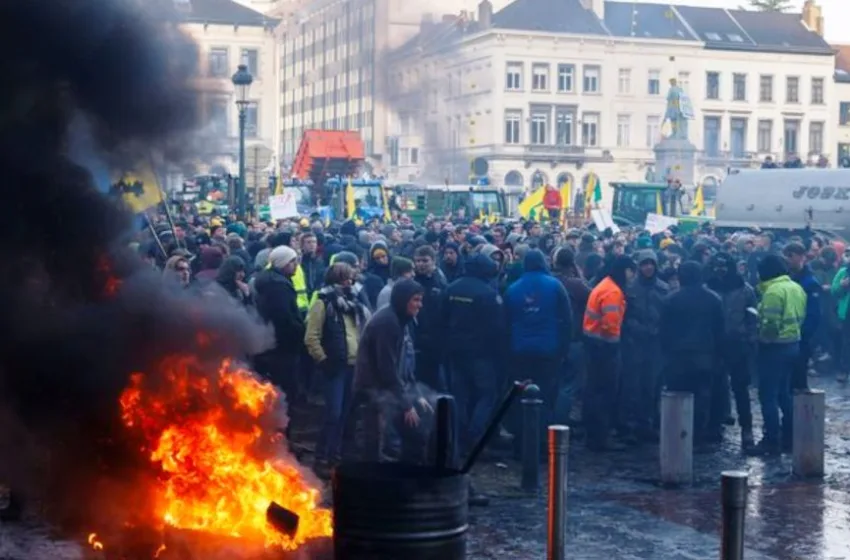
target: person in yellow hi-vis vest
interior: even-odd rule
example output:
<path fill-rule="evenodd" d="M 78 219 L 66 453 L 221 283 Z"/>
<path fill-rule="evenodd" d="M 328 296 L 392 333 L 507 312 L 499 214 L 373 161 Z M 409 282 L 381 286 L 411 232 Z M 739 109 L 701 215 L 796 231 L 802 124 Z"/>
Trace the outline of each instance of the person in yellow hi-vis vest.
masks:
<path fill-rule="evenodd" d="M 297 306 L 303 317 L 306 317 L 307 312 L 309 309 L 310 301 L 303 269 L 300 263 L 299 263 L 292 278 L 292 282 L 296 292 L 296 300 Z"/>

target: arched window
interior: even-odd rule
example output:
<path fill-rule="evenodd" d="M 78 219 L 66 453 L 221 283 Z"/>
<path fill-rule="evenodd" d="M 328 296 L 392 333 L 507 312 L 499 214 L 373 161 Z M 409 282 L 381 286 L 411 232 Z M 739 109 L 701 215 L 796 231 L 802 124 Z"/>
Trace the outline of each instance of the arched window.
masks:
<path fill-rule="evenodd" d="M 548 176 L 544 172 L 540 170 L 536 170 L 533 174 L 531 183 L 532 191 L 536 190 L 541 187 L 549 183 Z"/>
<path fill-rule="evenodd" d="M 716 199 L 717 194 L 717 190 L 719 183 L 719 179 L 714 175 L 707 175 L 703 177 L 701 183 L 703 187 L 703 193 L 704 199 L 708 201 L 712 201 Z"/>
<path fill-rule="evenodd" d="M 514 169 L 506 174 L 504 181 L 505 186 L 522 187 L 524 183 L 523 175 Z"/>
<path fill-rule="evenodd" d="M 558 174 L 556 181 L 557 181 L 556 186 L 560 188 L 564 186 L 565 183 L 569 183 L 570 185 L 574 185 L 574 177 L 570 173 L 566 172 L 561 172 L 563 173 Z"/>

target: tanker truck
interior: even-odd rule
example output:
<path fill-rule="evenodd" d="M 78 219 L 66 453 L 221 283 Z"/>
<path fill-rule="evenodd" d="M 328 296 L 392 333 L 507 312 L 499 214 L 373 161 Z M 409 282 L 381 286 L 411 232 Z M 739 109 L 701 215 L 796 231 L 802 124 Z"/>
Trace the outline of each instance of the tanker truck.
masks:
<path fill-rule="evenodd" d="M 850 240 L 850 169 L 802 168 L 804 169 L 742 170 L 731 174 L 718 186 L 714 222 L 716 228 L 744 229 L 756 226 L 762 229 L 789 231 L 801 231 L 809 229 Z"/>

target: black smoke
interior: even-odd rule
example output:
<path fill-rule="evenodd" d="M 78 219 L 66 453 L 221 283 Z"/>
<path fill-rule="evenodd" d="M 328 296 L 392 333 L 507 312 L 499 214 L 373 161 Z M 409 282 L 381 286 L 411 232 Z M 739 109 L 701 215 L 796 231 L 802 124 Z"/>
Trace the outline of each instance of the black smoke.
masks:
<path fill-rule="evenodd" d="M 3 265 L 0 269 L 0 445 L 0 482 L 9 483 L 47 516 L 60 523 L 93 524 L 104 503 L 121 503 L 122 486 L 145 460 L 121 435 L 117 399 L 133 371 L 143 370 L 164 353 L 180 350 L 212 352 L 197 345 L 199 328 L 216 335 L 215 353 L 242 356 L 258 350 L 268 334 L 242 311 L 212 302 L 203 303 L 175 291 L 125 249 L 133 218 L 102 193 L 95 178 L 104 170 L 156 158 L 176 164 L 192 157 L 180 148 L 197 128 L 201 93 L 190 84 L 199 59 L 197 45 L 177 27 L 178 15 L 167 1 L 146 0 L 142 5 L 120 0 L 28 0 L 0 2 L 0 227 Z M 123 279 L 118 295 L 108 295 L 110 277 Z"/>

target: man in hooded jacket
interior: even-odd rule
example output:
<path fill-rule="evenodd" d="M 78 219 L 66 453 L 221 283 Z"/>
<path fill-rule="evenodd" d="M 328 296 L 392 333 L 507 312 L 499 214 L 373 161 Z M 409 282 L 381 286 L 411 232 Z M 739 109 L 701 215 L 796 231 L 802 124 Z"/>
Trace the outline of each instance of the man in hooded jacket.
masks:
<path fill-rule="evenodd" d="M 622 445 L 610 441 L 610 430 L 616 415 L 616 403 L 620 381 L 621 355 L 621 333 L 626 310 L 625 290 L 635 274 L 635 265 L 631 258 L 622 255 L 615 259 L 608 273 L 590 293 L 583 321 L 588 370 L 583 415 L 587 436 L 586 444 L 588 449 L 594 451 L 623 450 Z"/>
<path fill-rule="evenodd" d="M 363 277 L 363 287 L 370 303 L 370 308 L 375 309 L 377 306 L 377 301 L 379 294 L 390 278 L 391 266 L 391 259 L 389 250 L 387 244 L 381 241 L 377 241 L 370 246 L 368 260 L 368 265 Z"/>
<path fill-rule="evenodd" d="M 395 435 L 401 438 L 401 459 L 415 463 L 422 462 L 426 455 L 426 440 L 422 416 L 433 411 L 419 390 L 415 374 L 416 360 L 412 329 L 417 315 L 422 307 L 423 288 L 413 280 L 401 280 L 393 286 L 390 305 L 377 311 L 365 326 L 358 347 L 353 384 L 356 400 L 368 402 L 365 428 L 366 452 L 367 460 L 383 461 L 398 458 L 398 450 L 392 449 Z"/>
<path fill-rule="evenodd" d="M 757 305 L 757 299 L 754 288 L 747 283 L 737 269 L 737 261 L 729 253 L 721 252 L 712 257 L 709 267 L 710 273 L 707 286 L 721 297 L 724 321 L 724 336 L 721 349 L 719 374 L 729 379 L 734 397 L 739 425 L 741 429 L 742 448 L 748 452 L 754 445 L 749 387 L 751 378 L 751 368 L 757 334 L 757 317 L 754 312 Z M 725 383 L 719 382 L 713 393 L 710 424 L 715 432 L 719 433 L 725 414 L 725 403 L 719 399 L 728 399 L 728 390 Z"/>
<path fill-rule="evenodd" d="M 479 254 L 470 257 L 466 264 L 466 275 L 448 286 L 445 291 L 442 306 L 444 328 L 450 376 L 450 390 L 457 404 L 458 430 L 458 449 L 465 451 L 483 433 L 489 416 L 495 405 L 500 384 L 499 368 L 504 362 L 502 352 L 506 338 L 502 300 L 489 281 L 497 274 L 497 265 L 487 255 Z"/>
<path fill-rule="evenodd" d="M 626 289 L 627 309 L 624 321 L 624 355 L 628 360 L 628 365 L 624 368 L 620 393 L 621 411 L 624 415 L 627 440 L 653 441 L 656 437 L 654 429 L 657 425 L 661 384 L 661 349 L 660 324 L 664 298 L 670 293 L 669 286 L 658 277 L 658 259 L 654 250 L 646 249 L 637 252 L 635 260 L 638 271 L 635 278 Z"/>
<path fill-rule="evenodd" d="M 725 332 L 723 310 L 720 297 L 703 285 L 703 269 L 699 262 L 687 261 L 679 267 L 681 289 L 665 298 L 661 322 L 661 336 L 668 365 L 667 390 L 689 392 L 694 394 L 694 438 L 704 442 L 714 441 L 717 436 L 710 431 L 711 393 Z"/>

